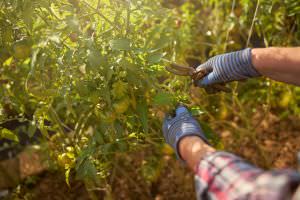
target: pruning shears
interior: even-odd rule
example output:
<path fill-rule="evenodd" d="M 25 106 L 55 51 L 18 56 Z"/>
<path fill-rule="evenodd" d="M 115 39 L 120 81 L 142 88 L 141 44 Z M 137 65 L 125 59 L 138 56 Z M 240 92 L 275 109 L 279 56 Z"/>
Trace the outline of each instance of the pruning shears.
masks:
<path fill-rule="evenodd" d="M 193 80 L 194 84 L 195 84 L 200 80 L 210 73 L 210 72 L 204 69 L 202 70 L 196 70 L 195 68 L 186 66 L 182 66 L 175 63 L 171 63 L 170 65 L 165 67 L 167 71 L 168 71 L 176 75 L 185 76 L 190 76 Z M 213 84 L 204 88 L 208 94 L 213 94 L 219 92 L 224 92 L 228 93 L 231 92 L 231 89 L 225 86 L 225 84 Z"/>

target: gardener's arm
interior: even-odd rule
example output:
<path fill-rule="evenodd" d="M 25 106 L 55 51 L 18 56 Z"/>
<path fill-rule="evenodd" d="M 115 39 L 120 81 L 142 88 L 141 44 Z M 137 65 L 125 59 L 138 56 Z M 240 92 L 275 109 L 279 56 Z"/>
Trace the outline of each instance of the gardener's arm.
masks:
<path fill-rule="evenodd" d="M 202 80 L 197 83 L 200 87 L 204 87 L 212 84 L 219 83 L 225 83 L 233 81 L 243 80 L 249 78 L 258 77 L 263 75 L 275 80 L 293 84 L 300 86 L 300 79 L 298 78 L 300 75 L 300 48 L 281 48 L 271 47 L 273 48 L 250 49 L 250 48 L 243 50 L 235 52 L 219 55 L 214 57 L 210 59 L 206 62 L 198 67 L 197 70 L 205 69 L 211 72 Z"/>
<path fill-rule="evenodd" d="M 175 149 L 177 156 L 191 168 L 197 174 L 195 175 L 197 197 L 200 199 L 271 199 L 275 200 L 292 198 L 299 199 L 300 189 L 296 190 L 300 182 L 300 177 L 298 173 L 286 170 L 278 171 L 272 171 L 266 172 L 246 162 L 242 159 L 232 154 L 225 152 L 217 151 L 209 145 L 201 128 L 197 121 L 192 117 L 186 108 L 180 107 L 176 112 L 176 117 L 167 117 L 164 123 L 163 130 L 166 141 Z"/>
<path fill-rule="evenodd" d="M 294 84 L 300 86 L 300 48 L 270 48 L 252 49 L 252 62 L 255 68 L 263 75 L 275 80 L 288 83 Z"/>
<path fill-rule="evenodd" d="M 270 199 L 275 200 L 299 199 L 300 189 L 296 192 L 300 182 L 300 176 L 295 172 L 286 170 L 266 172 L 250 164 L 238 157 L 230 153 L 217 151 L 204 142 L 199 137 L 191 136 L 182 139 L 179 144 L 179 152 L 181 156 L 186 162 L 190 168 L 194 170 L 195 174 L 196 187 L 196 191 L 198 199 L 262 199 L 266 200 Z"/>

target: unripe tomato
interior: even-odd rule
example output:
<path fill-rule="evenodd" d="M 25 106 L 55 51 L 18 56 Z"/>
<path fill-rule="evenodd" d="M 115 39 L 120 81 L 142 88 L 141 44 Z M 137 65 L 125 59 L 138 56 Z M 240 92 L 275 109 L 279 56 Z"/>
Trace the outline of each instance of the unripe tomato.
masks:
<path fill-rule="evenodd" d="M 29 57 L 31 53 L 31 46 L 29 40 L 25 39 L 18 41 L 13 44 L 13 56 L 18 59 L 25 59 Z"/>
<path fill-rule="evenodd" d="M 129 98 L 124 98 L 126 99 L 121 100 L 114 104 L 113 103 L 113 107 L 117 114 L 122 114 L 126 112 L 127 111 L 130 104 L 130 102 Z"/>

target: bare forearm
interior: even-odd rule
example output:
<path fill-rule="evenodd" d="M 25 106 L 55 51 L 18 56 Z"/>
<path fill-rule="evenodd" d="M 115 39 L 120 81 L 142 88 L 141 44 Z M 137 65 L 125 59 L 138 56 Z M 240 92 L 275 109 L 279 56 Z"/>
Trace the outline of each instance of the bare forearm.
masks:
<path fill-rule="evenodd" d="M 209 153 L 215 152 L 216 150 L 210 146 L 205 143 L 202 139 L 196 136 L 187 136 L 189 137 L 185 137 L 180 141 L 179 146 L 179 151 L 181 156 L 183 160 L 185 160 L 187 164 L 191 169 L 195 171 L 197 166 L 202 158 Z"/>
<path fill-rule="evenodd" d="M 274 47 L 270 48 L 252 49 L 252 62 L 255 68 L 263 75 L 272 79 L 283 82 L 293 84 L 300 86 L 300 47 L 294 48 L 279 48 Z"/>

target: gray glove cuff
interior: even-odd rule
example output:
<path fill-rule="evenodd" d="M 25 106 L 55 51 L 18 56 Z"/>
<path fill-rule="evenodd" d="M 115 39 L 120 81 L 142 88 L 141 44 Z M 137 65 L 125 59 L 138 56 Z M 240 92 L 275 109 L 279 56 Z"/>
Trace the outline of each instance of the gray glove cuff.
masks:
<path fill-rule="evenodd" d="M 247 49 L 242 50 L 228 55 L 228 64 L 229 68 L 227 69 L 231 69 L 233 73 L 243 75 L 247 77 L 248 78 L 261 76 L 260 74 L 255 68 L 252 63 L 252 50 L 251 48 L 247 48 Z M 231 66 L 232 68 L 229 67 Z"/>

